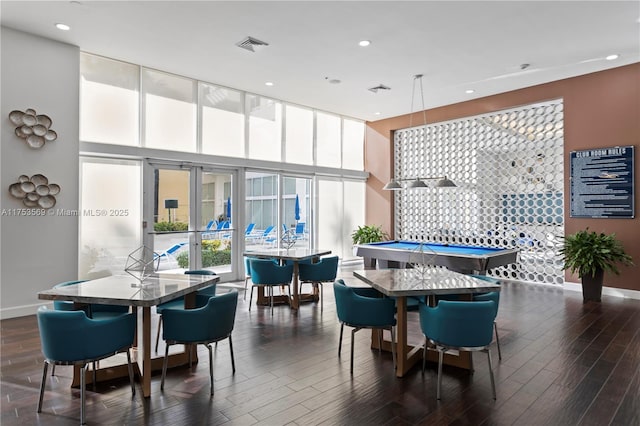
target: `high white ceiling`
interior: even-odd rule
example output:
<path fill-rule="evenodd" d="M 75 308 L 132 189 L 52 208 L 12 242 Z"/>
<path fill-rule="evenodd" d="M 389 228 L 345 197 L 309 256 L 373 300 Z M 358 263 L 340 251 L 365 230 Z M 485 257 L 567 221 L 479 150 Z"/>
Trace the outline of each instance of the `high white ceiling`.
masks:
<path fill-rule="evenodd" d="M 420 90 L 412 91 L 414 74 L 423 74 L 425 108 L 449 104 L 640 61 L 640 2 L 636 1 L 348 1 L 190 1 L 80 1 L 6 1 L 2 0 L 0 20 L 4 26 L 79 46 L 81 50 L 291 102 L 366 120 L 375 120 L 422 110 Z M 235 46 L 248 35 L 270 44 L 252 53 Z M 381 84 L 392 89 L 375 93 L 367 89 Z M 72 29 L 64 33 L 53 26 L 61 21 Z M 620 59 L 610 61 L 603 59 L 609 54 L 620 54 Z M 358 47 L 358 41 L 371 40 L 369 48 Z M 329 84 L 330 79 L 339 79 L 341 84 Z M 523 72 L 520 64 L 531 64 Z M 468 89 L 475 89 L 473 94 L 464 93 Z"/>

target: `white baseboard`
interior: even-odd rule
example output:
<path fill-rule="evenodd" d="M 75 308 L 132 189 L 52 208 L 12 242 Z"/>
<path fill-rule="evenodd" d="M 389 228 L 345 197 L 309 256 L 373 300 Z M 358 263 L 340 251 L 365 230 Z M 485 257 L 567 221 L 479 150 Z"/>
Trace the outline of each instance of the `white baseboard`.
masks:
<path fill-rule="evenodd" d="M 0 320 L 8 319 L 13 318 L 31 315 L 35 315 L 39 307 L 44 305 L 50 307 L 52 306 L 53 302 L 47 302 L 43 301 L 35 304 L 19 306 L 0 309 Z"/>
<path fill-rule="evenodd" d="M 602 292 L 603 295 L 640 300 L 640 291 L 634 290 L 613 288 L 604 286 Z M 565 280 L 563 287 L 564 290 L 582 292 L 582 287 L 581 283 L 566 282 Z"/>

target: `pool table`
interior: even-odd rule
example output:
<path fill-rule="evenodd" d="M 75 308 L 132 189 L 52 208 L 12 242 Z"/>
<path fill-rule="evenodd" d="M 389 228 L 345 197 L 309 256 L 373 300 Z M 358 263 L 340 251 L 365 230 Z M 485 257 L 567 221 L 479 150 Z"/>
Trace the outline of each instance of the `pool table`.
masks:
<path fill-rule="evenodd" d="M 429 263 L 445 267 L 456 272 L 486 274 L 487 270 L 497 267 L 515 263 L 517 259 L 518 249 L 509 249 L 456 245 L 437 243 L 422 243 L 423 249 L 420 253 L 420 242 L 412 241 L 399 241 L 398 240 L 356 245 L 356 255 L 364 258 L 366 267 L 375 267 L 376 261 L 379 268 L 399 267 L 404 268 L 407 263 Z"/>

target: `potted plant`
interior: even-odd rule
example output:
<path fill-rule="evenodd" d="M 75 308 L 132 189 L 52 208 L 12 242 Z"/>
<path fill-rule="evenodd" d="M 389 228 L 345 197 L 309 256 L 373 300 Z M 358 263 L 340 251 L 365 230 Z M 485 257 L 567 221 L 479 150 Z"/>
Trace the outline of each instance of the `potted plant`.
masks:
<path fill-rule="evenodd" d="M 383 231 L 381 226 L 377 225 L 366 225 L 364 226 L 358 226 L 358 229 L 351 234 L 353 245 L 361 244 L 366 244 L 368 243 L 385 241 L 389 236 Z"/>
<path fill-rule="evenodd" d="M 604 272 L 608 271 L 619 275 L 617 264 L 633 265 L 631 256 L 626 254 L 620 241 L 616 239 L 615 234 L 607 234 L 591 231 L 587 228 L 565 237 L 563 246 L 560 250 L 564 264 L 564 269 L 568 269 L 573 273 L 577 272 L 582 281 L 583 293 L 583 301 L 600 301 L 603 283 Z"/>

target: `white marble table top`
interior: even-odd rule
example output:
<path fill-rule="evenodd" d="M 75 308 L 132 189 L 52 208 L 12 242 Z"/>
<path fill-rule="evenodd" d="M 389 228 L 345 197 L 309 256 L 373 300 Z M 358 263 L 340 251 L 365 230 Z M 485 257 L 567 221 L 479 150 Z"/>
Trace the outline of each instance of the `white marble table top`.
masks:
<path fill-rule="evenodd" d="M 442 268 L 422 268 L 420 269 L 390 269 L 368 270 L 358 270 L 353 272 L 354 276 L 367 283 L 377 290 L 388 296 L 410 296 L 456 294 L 467 293 L 478 293 L 496 291 L 500 291 L 500 285 Z"/>
<path fill-rule="evenodd" d="M 317 257 L 331 253 L 332 250 L 301 248 L 295 248 L 293 247 L 288 249 L 284 248 L 269 248 L 257 250 L 249 250 L 244 252 L 244 256 L 262 258 L 276 258 L 286 260 L 291 260 L 298 261 L 310 258 Z"/>
<path fill-rule="evenodd" d="M 201 288 L 206 287 L 219 281 L 220 276 L 212 275 L 180 274 L 170 274 L 154 273 L 143 281 L 142 286 L 138 280 L 127 274 L 110 276 L 63 287 L 46 290 L 38 293 L 38 298 L 48 300 L 62 300 L 83 303 L 92 303 L 146 307 L 160 304 L 195 291 Z"/>

